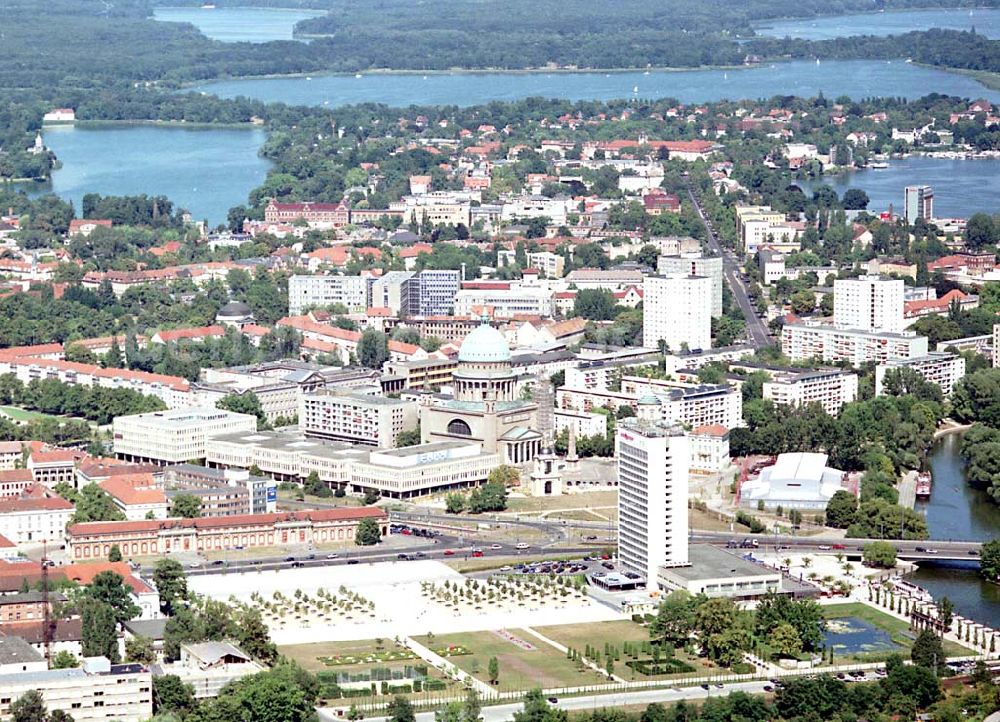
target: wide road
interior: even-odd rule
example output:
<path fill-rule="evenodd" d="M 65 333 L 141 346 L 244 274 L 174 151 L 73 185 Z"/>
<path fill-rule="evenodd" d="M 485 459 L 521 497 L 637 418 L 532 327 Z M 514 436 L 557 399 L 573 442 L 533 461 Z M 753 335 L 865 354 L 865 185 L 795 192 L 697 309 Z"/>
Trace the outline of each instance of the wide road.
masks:
<path fill-rule="evenodd" d="M 750 344 L 756 349 L 772 345 L 774 342 L 769 333 L 767 325 L 757 314 L 756 308 L 749 297 L 746 285 L 740 274 L 738 261 L 734 254 L 720 245 L 711 222 L 706 216 L 697 198 L 689 185 L 687 189 L 692 203 L 706 228 L 709 248 L 713 253 L 722 256 L 724 276 L 745 319 L 747 337 Z"/>

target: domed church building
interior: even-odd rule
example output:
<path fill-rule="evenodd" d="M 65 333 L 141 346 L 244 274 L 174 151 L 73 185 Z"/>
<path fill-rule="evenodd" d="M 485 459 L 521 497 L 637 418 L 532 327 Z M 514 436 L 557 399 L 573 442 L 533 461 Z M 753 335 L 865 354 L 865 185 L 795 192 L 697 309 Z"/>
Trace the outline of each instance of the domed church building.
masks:
<path fill-rule="evenodd" d="M 537 404 L 517 398 L 515 373 L 512 369 L 510 349 L 502 334 L 490 325 L 484 317 L 483 323 L 469 334 L 462 343 L 458 357 L 458 366 L 453 375 L 454 398 L 423 409 L 421 426 L 423 443 L 448 440 L 479 441 L 486 452 L 499 452 L 504 463 L 518 465 L 530 462 L 542 449 L 542 435 L 535 429 Z"/>

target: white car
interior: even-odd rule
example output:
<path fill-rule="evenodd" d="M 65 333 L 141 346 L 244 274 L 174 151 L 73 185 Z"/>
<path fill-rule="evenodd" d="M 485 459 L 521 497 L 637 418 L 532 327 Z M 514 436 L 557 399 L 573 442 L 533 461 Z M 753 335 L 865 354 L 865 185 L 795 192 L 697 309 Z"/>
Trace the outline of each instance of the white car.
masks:
<path fill-rule="evenodd" d="M 522 542 L 516 544 L 516 549 L 520 550 L 524 550 L 529 548 L 529 544 Z"/>
<path fill-rule="evenodd" d="M 492 544 L 489 548 L 492 550 L 499 550 L 503 547 L 499 544 Z"/>
<path fill-rule="evenodd" d="M 824 551 L 832 550 L 832 547 L 829 545 L 819 545 L 818 548 L 819 550 Z"/>

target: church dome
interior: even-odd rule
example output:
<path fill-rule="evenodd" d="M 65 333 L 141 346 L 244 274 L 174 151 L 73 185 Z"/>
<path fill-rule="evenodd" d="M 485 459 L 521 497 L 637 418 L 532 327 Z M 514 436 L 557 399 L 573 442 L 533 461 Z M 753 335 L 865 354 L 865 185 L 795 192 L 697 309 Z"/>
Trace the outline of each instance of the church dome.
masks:
<path fill-rule="evenodd" d="M 458 356 L 459 362 L 480 363 L 488 363 L 509 362 L 511 358 L 509 346 L 501 333 L 486 322 L 467 335 L 461 345 Z"/>
<path fill-rule="evenodd" d="M 248 304 L 237 301 L 232 301 L 221 307 L 217 314 L 217 317 L 240 317 L 252 315 L 252 309 Z"/>

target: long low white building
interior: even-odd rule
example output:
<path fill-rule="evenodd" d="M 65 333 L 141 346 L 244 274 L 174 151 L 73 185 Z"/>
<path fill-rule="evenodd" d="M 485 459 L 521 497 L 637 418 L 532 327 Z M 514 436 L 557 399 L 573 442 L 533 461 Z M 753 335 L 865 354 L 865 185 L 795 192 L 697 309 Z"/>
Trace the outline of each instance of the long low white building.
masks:
<path fill-rule="evenodd" d="M 838 369 L 813 370 L 774 372 L 769 380 L 764 382 L 762 393 L 764 399 L 769 399 L 778 405 L 799 406 L 811 403 L 819 403 L 830 416 L 837 416 L 844 404 L 858 400 L 858 376 L 854 373 Z"/>
<path fill-rule="evenodd" d="M 394 498 L 408 498 L 443 490 L 471 487 L 485 482 L 491 471 L 501 464 L 500 454 L 484 452 L 478 442 L 442 441 L 395 449 L 366 447 L 306 438 L 297 433 L 282 431 L 243 433 L 214 437 L 205 461 L 209 466 L 246 469 L 256 465 L 262 472 L 283 480 L 302 481 L 315 471 L 323 482 L 355 494 L 371 491 Z"/>
<path fill-rule="evenodd" d="M 827 363 L 846 361 L 855 366 L 870 362 L 883 363 L 896 359 L 907 359 L 926 355 L 928 351 L 928 339 L 911 332 L 893 333 L 872 332 L 855 329 L 840 329 L 830 324 L 785 324 L 782 330 L 781 345 L 783 353 L 794 361 L 819 359 Z"/>
<path fill-rule="evenodd" d="M 518 316 L 540 316 L 544 318 L 552 318 L 555 314 L 554 292 L 550 289 L 536 286 L 517 286 L 509 283 L 506 287 L 493 288 L 487 284 L 480 288 L 463 288 L 455 295 L 454 312 L 456 316 L 471 317 L 480 315 L 482 307 L 491 307 L 493 317 L 508 319 Z"/>
<path fill-rule="evenodd" d="M 116 417 L 113 423 L 113 442 L 115 454 L 120 458 L 135 461 L 147 461 L 158 464 L 177 464 L 205 458 L 209 439 L 214 436 L 231 433 L 257 431 L 257 418 L 252 415 L 236 413 L 209 407 L 193 407 L 193 408 Z"/>

